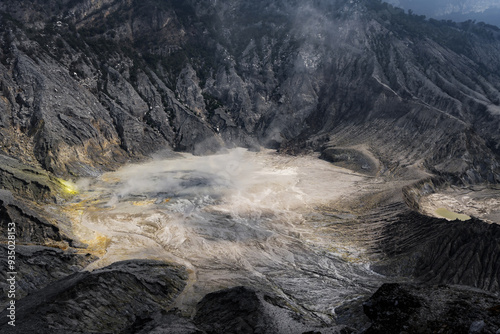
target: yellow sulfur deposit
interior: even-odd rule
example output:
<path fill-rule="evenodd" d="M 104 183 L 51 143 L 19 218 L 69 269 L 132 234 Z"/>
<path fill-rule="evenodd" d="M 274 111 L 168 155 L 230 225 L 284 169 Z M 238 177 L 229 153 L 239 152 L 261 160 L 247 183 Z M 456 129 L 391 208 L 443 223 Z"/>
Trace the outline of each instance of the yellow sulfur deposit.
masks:
<path fill-rule="evenodd" d="M 148 199 L 150 200 L 138 201 L 134 201 L 131 203 L 135 206 L 144 206 L 153 205 L 155 203 L 156 199 Z"/>
<path fill-rule="evenodd" d="M 78 190 L 76 185 L 70 181 L 67 181 L 62 179 L 58 179 L 58 181 L 61 185 L 64 192 L 68 194 L 74 195 L 78 194 Z"/>

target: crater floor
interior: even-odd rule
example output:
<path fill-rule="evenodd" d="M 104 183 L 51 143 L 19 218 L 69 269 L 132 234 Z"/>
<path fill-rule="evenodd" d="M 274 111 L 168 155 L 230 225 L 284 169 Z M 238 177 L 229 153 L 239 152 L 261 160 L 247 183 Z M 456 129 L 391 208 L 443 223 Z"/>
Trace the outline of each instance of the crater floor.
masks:
<path fill-rule="evenodd" d="M 371 270 L 369 257 L 362 243 L 352 234 L 353 224 L 349 224 L 364 207 L 368 208 L 374 193 L 381 198 L 390 197 L 396 185 L 378 177 L 371 177 L 337 167 L 314 156 L 282 156 L 270 150 L 254 153 L 238 148 L 223 154 L 201 157 L 184 154 L 172 159 L 156 160 L 143 164 L 130 165 L 92 180 L 79 180 L 79 194 L 64 210 L 73 218 L 73 231 L 100 259 L 88 266 L 89 270 L 101 268 L 117 261 L 129 259 L 151 259 L 172 261 L 187 266 L 189 273 L 189 284 L 177 302 L 177 307 L 189 313 L 197 302 L 207 293 L 223 288 L 244 285 L 290 297 L 299 309 L 329 318 L 335 314 L 334 307 L 354 298 L 368 294 L 375 290 L 384 278 Z"/>
<path fill-rule="evenodd" d="M 252 152 L 242 149 L 233 149 L 221 154 L 200 157 L 184 153 L 168 159 L 156 159 L 146 163 L 129 165 L 95 179 L 80 180 L 78 184 L 79 194 L 63 210 L 73 218 L 73 233 L 100 259 L 88 265 L 87 270 L 99 269 L 118 261 L 133 259 L 150 259 L 174 262 L 186 266 L 189 275 L 188 284 L 174 304 L 186 315 L 193 314 L 196 304 L 207 294 L 221 289 L 243 285 L 280 296 L 293 308 L 317 320 L 332 324 L 336 316 L 335 308 L 355 300 L 365 298 L 384 282 L 395 280 L 374 272 L 370 267 L 381 256 L 375 244 L 381 241 L 383 228 L 391 222 L 391 217 L 402 204 L 401 189 L 415 180 L 383 176 L 371 176 L 335 166 L 313 155 L 285 156 L 270 150 Z M 487 206 L 496 199 L 492 197 L 494 193 L 484 190 L 473 194 L 476 201 L 454 200 L 458 193 L 429 195 L 423 201 L 426 212 L 432 216 L 441 207 L 454 212 L 470 213 L 478 208 L 477 202 Z"/>

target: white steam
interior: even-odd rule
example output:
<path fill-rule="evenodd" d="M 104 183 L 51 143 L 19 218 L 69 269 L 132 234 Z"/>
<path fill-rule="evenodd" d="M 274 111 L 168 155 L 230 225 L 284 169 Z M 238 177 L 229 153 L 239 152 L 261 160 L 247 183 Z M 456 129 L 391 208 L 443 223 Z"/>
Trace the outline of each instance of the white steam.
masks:
<path fill-rule="evenodd" d="M 104 255 L 88 269 L 95 269 L 116 261 L 131 258 L 149 258 L 169 260 L 185 265 L 192 273 L 189 286 L 184 293 L 180 308 L 190 307 L 206 293 L 221 288 L 239 285 L 248 285 L 263 289 L 293 290 L 298 303 L 313 303 L 318 311 L 328 313 L 332 305 L 373 286 L 373 274 L 360 262 L 349 263 L 339 257 L 363 252 L 352 245 L 343 245 L 336 240 L 335 231 L 325 233 L 324 226 L 328 225 L 323 214 L 317 211 L 318 207 L 330 206 L 337 201 L 358 196 L 361 190 L 360 183 L 372 182 L 363 176 L 344 170 L 311 156 L 293 157 L 279 155 L 270 151 L 250 152 L 243 149 L 235 149 L 223 154 L 201 157 L 184 154 L 179 159 L 157 160 L 144 164 L 127 166 L 90 183 L 87 191 L 81 194 L 80 203 L 82 214 L 75 224 L 75 233 L 88 242 L 93 232 L 105 236 L 109 241 Z"/>

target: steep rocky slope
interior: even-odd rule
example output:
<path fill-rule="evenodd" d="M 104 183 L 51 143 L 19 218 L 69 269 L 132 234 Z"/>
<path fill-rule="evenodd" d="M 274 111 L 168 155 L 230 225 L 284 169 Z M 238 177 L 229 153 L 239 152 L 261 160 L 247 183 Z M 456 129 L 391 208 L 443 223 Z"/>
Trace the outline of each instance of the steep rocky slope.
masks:
<path fill-rule="evenodd" d="M 122 164 L 130 158 L 142 157 L 164 148 L 207 153 L 226 145 L 281 147 L 287 151 L 307 148 L 318 149 L 324 142 L 345 146 L 367 143 L 389 163 L 404 164 L 423 162 L 428 168 L 461 176 L 468 182 L 493 181 L 498 178 L 499 62 L 499 30 L 482 25 L 428 22 L 417 16 L 408 16 L 398 9 L 376 2 L 315 1 L 297 4 L 292 1 L 225 2 L 95 1 L 82 3 L 71 1 L 34 1 L 29 7 L 12 0 L 2 2 L 2 151 L 61 175 L 90 174 Z"/>
<path fill-rule="evenodd" d="M 184 268 L 159 262 L 133 261 L 116 264 L 90 273 L 80 271 L 95 258 L 71 233 L 71 220 L 55 208 L 73 195 L 72 184 L 65 180 L 98 175 L 133 161 L 143 160 L 155 154 L 164 155 L 174 150 L 208 155 L 225 147 L 241 146 L 256 150 L 263 146 L 294 154 L 320 150 L 324 159 L 372 176 L 419 179 L 426 173 L 440 176 L 428 190 L 424 183 L 404 193 L 407 204 L 418 210 L 419 192 L 434 191 L 440 184 L 496 183 L 500 181 L 500 29 L 482 24 L 429 21 L 377 1 L 351 0 L 206 1 L 132 0 L 5 0 L 0 3 L 0 223 L 3 231 L 15 220 L 18 230 L 19 316 L 29 320 L 18 331 L 24 333 L 41 326 L 51 331 L 87 333 L 94 331 L 155 333 L 167 329 L 181 333 L 223 332 L 231 327 L 250 332 L 272 332 L 280 316 L 297 319 L 296 331 L 349 332 L 345 327 L 318 328 L 319 324 L 304 325 L 304 319 L 281 299 L 243 287 L 207 295 L 191 319 L 173 309 L 173 300 L 188 282 Z M 379 264 L 375 269 L 384 274 L 432 283 L 465 284 L 495 292 L 498 288 L 498 229 L 474 218 L 470 224 L 451 223 L 405 211 L 399 189 L 392 204 L 356 218 L 372 234 L 369 245 Z M 359 299 L 355 311 L 339 312 L 338 322 L 363 328 L 367 320 L 361 316 Z M 372 333 L 385 328 L 378 309 L 369 309 L 367 314 L 373 322 Z M 485 319 L 484 329 L 498 324 Z M 433 312 L 434 306 L 423 303 L 426 311 Z M 426 294 L 413 290 L 402 295 Z M 498 316 L 488 297 L 488 307 Z M 9 286 L 2 284 L 3 297 Z M 235 303 L 241 298 L 249 304 Z"/>
<path fill-rule="evenodd" d="M 474 218 L 465 222 L 457 221 L 449 222 L 445 220 L 427 217 L 414 212 L 408 212 L 400 215 L 396 221 L 385 226 L 383 233 L 384 237 L 380 245 L 388 260 L 388 264 L 382 261 L 375 265 L 374 269 L 390 276 L 412 276 L 421 281 L 434 284 L 458 284 L 470 286 L 497 293 L 500 289 L 500 269 L 498 265 L 500 258 L 500 227 L 496 224 L 487 224 Z"/>
<path fill-rule="evenodd" d="M 500 306 L 497 296 L 470 288 L 455 286 L 428 286 L 404 284 L 385 284 L 363 305 L 365 312 L 374 324 L 362 333 L 368 334 L 383 333 L 398 333 L 402 332 L 413 333 L 497 333 L 500 326 L 499 318 Z"/>
<path fill-rule="evenodd" d="M 17 304 L 17 317 L 24 320 L 18 322 L 15 327 L 11 327 L 6 324 L 8 311 L 2 312 L 2 321 L 0 325 L 4 330 L 15 333 L 101 333 L 134 332 L 133 328 L 139 323 L 144 322 L 153 313 L 158 312 L 169 306 L 178 294 L 184 287 L 187 276 L 184 268 L 157 261 L 126 261 L 117 263 L 98 271 L 76 273 L 31 294 Z"/>

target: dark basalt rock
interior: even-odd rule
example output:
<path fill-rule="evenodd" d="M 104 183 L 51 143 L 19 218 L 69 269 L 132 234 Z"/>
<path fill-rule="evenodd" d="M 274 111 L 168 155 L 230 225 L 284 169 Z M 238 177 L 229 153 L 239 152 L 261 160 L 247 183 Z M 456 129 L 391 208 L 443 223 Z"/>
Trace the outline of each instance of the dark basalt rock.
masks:
<path fill-rule="evenodd" d="M 0 330 L 14 333 L 117 333 L 132 329 L 139 329 L 142 323 L 147 321 L 151 315 L 169 307 L 175 298 L 183 290 L 188 275 L 183 267 L 158 261 L 146 260 L 130 260 L 115 263 L 107 267 L 91 272 L 80 272 L 69 276 L 29 295 L 16 303 L 16 318 L 20 320 L 15 327 L 10 327 L 7 323 L 6 311 L 1 313 Z"/>
<path fill-rule="evenodd" d="M 181 334 L 207 334 L 207 332 L 200 330 L 189 318 L 183 317 L 173 312 L 159 312 L 148 316 L 148 322 L 141 325 L 139 329 L 135 325 L 122 332 L 124 334 L 151 334 L 158 333 Z"/>
<path fill-rule="evenodd" d="M 466 221 L 451 221 L 425 216 L 415 212 L 409 211 L 398 216 L 396 221 L 389 224 L 385 227 L 379 246 L 388 260 L 374 265 L 373 269 L 387 275 L 400 276 L 411 276 L 423 282 L 467 285 L 493 292 L 500 290 L 500 227 L 496 224 L 488 224 L 476 218 Z"/>
<path fill-rule="evenodd" d="M 262 305 L 255 291 L 249 289 L 244 287 L 237 287 L 232 289 L 211 293 L 204 297 L 197 307 L 197 311 L 194 320 L 201 328 L 210 333 L 271 333 L 270 320 L 266 318 Z"/>
<path fill-rule="evenodd" d="M 80 271 L 98 258 L 89 254 L 78 254 L 75 249 L 62 250 L 58 248 L 38 246 L 27 246 L 17 245 L 15 258 L 16 284 L 16 298 L 19 299 L 42 288 L 48 285 Z M 3 309 L 8 301 L 7 298 L 8 285 L 6 284 L 7 274 L 7 270 L 0 272 L 0 286 L 1 300 L 0 307 Z M 7 259 L 7 245 L 0 245 L 0 255 L 3 259 Z"/>
<path fill-rule="evenodd" d="M 17 240 L 18 242 L 22 242 L 42 244 L 53 242 L 60 242 L 64 240 L 64 238 L 61 234 L 59 228 L 51 223 L 41 216 L 35 211 L 23 206 L 21 203 L 5 202 L 0 199 L 0 226 L 7 232 L 8 224 L 13 222 L 15 225 Z M 0 239 L 6 243 L 7 235 L 3 235 Z"/>
<path fill-rule="evenodd" d="M 353 330 L 343 325 L 319 327 L 308 323 L 308 320 L 301 315 L 293 311 L 281 300 L 249 288 L 240 286 L 211 293 L 205 296 L 198 304 L 193 322 L 201 329 L 210 334 L 238 334 L 242 333 L 257 334 L 314 333 L 335 334 L 350 334 Z"/>
<path fill-rule="evenodd" d="M 412 295 L 405 290 L 400 288 L 400 285 L 396 284 L 385 284 L 366 302 L 363 305 L 365 314 L 373 321 L 384 324 L 384 328 L 387 332 L 394 333 L 401 329 L 413 314 L 422 306 L 420 299 Z M 375 324 L 371 327 L 374 328 Z"/>
<path fill-rule="evenodd" d="M 498 295 L 462 286 L 449 286 L 443 285 L 437 286 L 402 284 L 384 284 L 370 299 L 363 304 L 365 313 L 374 324 L 362 334 L 393 333 L 441 333 L 445 334 L 458 333 L 470 334 L 474 333 L 495 334 L 500 330 L 500 318 L 497 311 L 500 306 L 500 299 Z"/>

